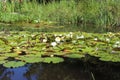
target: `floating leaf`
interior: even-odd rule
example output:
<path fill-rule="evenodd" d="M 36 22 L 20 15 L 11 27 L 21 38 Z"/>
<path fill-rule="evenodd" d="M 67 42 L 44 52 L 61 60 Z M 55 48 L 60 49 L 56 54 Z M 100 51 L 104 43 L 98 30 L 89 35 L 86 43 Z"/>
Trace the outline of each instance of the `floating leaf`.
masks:
<path fill-rule="evenodd" d="M 17 59 L 25 62 L 28 63 L 35 63 L 42 62 L 44 60 L 42 58 L 33 56 L 21 56 L 23 57 L 20 57 Z"/>
<path fill-rule="evenodd" d="M 48 63 L 59 63 L 64 61 L 64 59 L 63 58 L 55 57 L 45 57 L 43 62 Z"/>
<path fill-rule="evenodd" d="M 2 54 L 2 56 L 9 57 L 15 57 L 19 55 L 15 53 L 4 53 L 6 54 Z"/>
<path fill-rule="evenodd" d="M 4 60 L 8 57 L 1 56 L 0 57 L 0 61 Z"/>
<path fill-rule="evenodd" d="M 17 61 L 9 61 L 5 63 L 4 62 L 3 66 L 9 68 L 13 68 L 23 66 L 25 65 L 25 62 Z"/>
<path fill-rule="evenodd" d="M 84 57 L 86 56 L 79 54 L 74 54 L 76 53 L 72 54 L 66 55 L 66 57 L 71 58 L 79 58 L 79 59 L 83 57 Z"/>
<path fill-rule="evenodd" d="M 15 31 L 13 32 L 10 31 L 10 36 L 5 37 L 0 35 L 0 58 L 1 64 L 2 64 L 7 61 L 4 61 L 6 58 L 9 62 L 10 60 L 12 61 L 15 59 L 23 61 L 27 63 L 45 62 L 48 63 L 52 62 L 53 63 L 58 63 L 63 61 L 63 59 L 58 57 L 57 58 L 52 56 L 58 56 L 72 58 L 79 58 L 84 57 L 85 54 L 88 54 L 95 57 L 99 57 L 101 61 L 107 61 L 120 62 L 120 47 L 119 49 L 120 43 L 120 33 L 100 33 L 102 34 L 94 33 L 79 32 L 71 33 L 59 33 L 56 32 L 52 33 L 48 33 L 32 32 L 34 33 L 24 31 L 20 32 Z M 57 46 L 52 47 L 51 43 L 57 41 Z M 48 55 L 47 58 L 41 58 L 41 55 Z M 43 42 L 44 39 L 47 39 L 47 42 Z M 77 35 L 77 39 L 76 37 Z"/>
<path fill-rule="evenodd" d="M 1 62 L 0 60 L 0 64 L 3 64 L 7 61 L 3 60 Z"/>

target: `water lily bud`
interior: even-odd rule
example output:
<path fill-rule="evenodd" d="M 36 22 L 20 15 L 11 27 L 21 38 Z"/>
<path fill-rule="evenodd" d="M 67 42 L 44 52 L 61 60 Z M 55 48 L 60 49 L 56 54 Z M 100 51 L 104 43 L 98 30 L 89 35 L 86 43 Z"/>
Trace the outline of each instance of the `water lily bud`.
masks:
<path fill-rule="evenodd" d="M 72 35 L 73 33 L 72 32 L 68 33 Z"/>
<path fill-rule="evenodd" d="M 73 38 L 73 34 L 72 35 L 71 33 L 70 38 Z"/>
<path fill-rule="evenodd" d="M 57 44 L 56 42 L 52 42 L 51 44 L 54 48 Z"/>
<path fill-rule="evenodd" d="M 47 39 L 43 39 L 43 42 L 46 43 L 47 41 Z"/>
<path fill-rule="evenodd" d="M 23 37 L 27 37 L 24 33 Z M 32 37 L 34 36 L 32 35 L 31 35 Z"/>
<path fill-rule="evenodd" d="M 93 39 L 96 41 L 99 39 L 95 38 Z"/>
<path fill-rule="evenodd" d="M 36 35 L 31 35 L 31 37 L 34 37 Z M 25 35 L 24 34 L 24 36 L 25 36 Z"/>
<path fill-rule="evenodd" d="M 78 36 L 77 34 L 76 38 L 79 39 L 83 39 L 84 37 L 84 35 Z"/>
<path fill-rule="evenodd" d="M 63 34 L 59 34 L 60 38 L 62 35 Z"/>
<path fill-rule="evenodd" d="M 50 55 L 50 57 L 54 57 L 54 55 Z"/>
<path fill-rule="evenodd" d="M 108 38 L 106 38 L 106 41 L 109 42 L 111 40 Z"/>
<path fill-rule="evenodd" d="M 116 41 L 115 45 L 116 43 L 117 45 L 120 44 L 120 41 Z"/>
<path fill-rule="evenodd" d="M 57 35 L 58 34 L 54 34 L 55 38 Z"/>
<path fill-rule="evenodd" d="M 61 39 L 59 38 L 61 37 L 56 37 L 55 40 L 58 44 L 59 43 Z"/>
<path fill-rule="evenodd" d="M 75 40 L 73 40 L 72 43 L 74 44 L 78 41 Z"/>
<path fill-rule="evenodd" d="M 17 49 L 20 49 L 20 47 L 17 47 Z"/>

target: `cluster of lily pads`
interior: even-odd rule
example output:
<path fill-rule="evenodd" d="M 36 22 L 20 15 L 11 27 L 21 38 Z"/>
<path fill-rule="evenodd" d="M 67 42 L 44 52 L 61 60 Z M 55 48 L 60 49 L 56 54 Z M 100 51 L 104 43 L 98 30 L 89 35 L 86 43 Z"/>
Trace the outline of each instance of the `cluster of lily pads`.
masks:
<path fill-rule="evenodd" d="M 17 67 L 22 66 L 28 63 L 36 63 L 40 62 L 49 63 L 57 63 L 62 62 L 64 61 L 64 57 L 71 58 L 75 58 L 79 59 L 84 58 L 86 54 L 88 54 L 92 56 L 100 58 L 98 59 L 104 61 L 120 62 L 120 33 L 111 33 L 111 32 L 99 34 L 98 33 L 94 33 L 76 32 L 70 32 L 62 33 L 64 32 L 54 33 L 49 33 L 35 32 L 33 33 L 25 31 L 19 32 L 11 31 L 13 32 L 0 32 L 0 64 L 1 64 L 6 67 Z"/>

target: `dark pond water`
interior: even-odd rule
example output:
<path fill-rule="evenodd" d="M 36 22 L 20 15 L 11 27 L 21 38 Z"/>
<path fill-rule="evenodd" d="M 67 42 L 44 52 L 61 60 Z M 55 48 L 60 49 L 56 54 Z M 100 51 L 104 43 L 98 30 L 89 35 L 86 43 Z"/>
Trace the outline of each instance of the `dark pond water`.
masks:
<path fill-rule="evenodd" d="M 114 65 L 103 63 L 99 63 L 95 65 L 93 65 L 85 63 L 80 62 L 78 63 L 68 63 L 52 64 L 45 64 L 41 63 L 35 64 L 29 64 L 25 66 L 17 68 L 5 68 L 1 66 L 0 69 L 0 80 L 120 80 L 120 66 L 116 65 L 112 66 Z"/>

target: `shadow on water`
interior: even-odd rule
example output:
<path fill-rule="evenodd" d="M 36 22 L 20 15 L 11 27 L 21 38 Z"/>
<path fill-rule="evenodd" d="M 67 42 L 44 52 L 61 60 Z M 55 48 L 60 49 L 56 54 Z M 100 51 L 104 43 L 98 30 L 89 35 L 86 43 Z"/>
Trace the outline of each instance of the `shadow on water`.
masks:
<path fill-rule="evenodd" d="M 120 78 L 120 70 L 119 68 L 120 66 L 116 66 L 115 64 L 115 66 L 105 63 L 106 64 L 102 63 L 98 63 L 97 65 L 85 64 L 82 62 L 78 62 L 80 63 L 67 63 L 51 64 L 40 63 L 34 64 L 29 64 L 25 66 L 17 68 L 5 68 L 1 66 L 0 69 L 0 80 L 119 80 Z"/>

